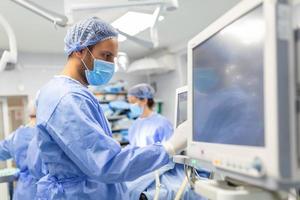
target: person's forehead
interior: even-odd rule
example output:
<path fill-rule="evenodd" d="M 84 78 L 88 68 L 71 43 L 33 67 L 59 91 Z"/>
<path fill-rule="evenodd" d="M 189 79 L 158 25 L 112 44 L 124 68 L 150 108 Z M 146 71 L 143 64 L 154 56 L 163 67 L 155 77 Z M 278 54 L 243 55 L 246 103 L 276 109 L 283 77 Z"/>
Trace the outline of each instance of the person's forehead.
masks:
<path fill-rule="evenodd" d="M 109 39 L 99 42 L 95 45 L 95 48 L 100 49 L 105 49 L 114 50 L 118 48 L 118 42 L 116 38 L 112 38 L 110 39 Z"/>
<path fill-rule="evenodd" d="M 134 96 L 129 95 L 127 98 L 129 102 L 134 102 L 138 100 L 138 98 Z"/>

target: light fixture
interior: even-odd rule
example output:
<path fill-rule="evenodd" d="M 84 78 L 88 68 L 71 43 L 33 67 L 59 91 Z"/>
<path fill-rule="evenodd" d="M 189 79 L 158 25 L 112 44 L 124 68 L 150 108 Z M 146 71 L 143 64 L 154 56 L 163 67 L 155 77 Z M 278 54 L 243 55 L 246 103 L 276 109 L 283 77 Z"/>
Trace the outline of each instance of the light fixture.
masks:
<path fill-rule="evenodd" d="M 157 48 L 159 45 L 158 30 L 157 26 L 161 11 L 173 11 L 177 9 L 179 5 L 177 0 L 138 0 L 106 1 L 94 3 L 90 2 L 75 3 L 73 0 L 64 0 L 65 4 L 65 12 L 68 15 L 72 15 L 68 18 L 71 19 L 75 12 L 82 11 L 89 12 L 94 11 L 101 12 L 101 10 L 107 10 L 127 8 L 133 7 L 137 8 L 142 7 L 151 7 L 155 6 L 156 8 L 153 14 L 148 15 L 150 14 L 140 13 L 147 17 L 146 21 L 144 21 L 139 17 L 135 17 L 134 20 L 138 20 L 137 23 L 132 21 L 133 20 L 122 22 L 114 22 L 118 24 L 116 27 L 118 30 L 120 35 L 119 40 L 123 41 L 127 39 L 137 44 L 150 49 Z M 150 40 L 146 40 L 133 36 L 150 27 Z M 130 28 L 129 33 L 123 29 L 124 23 L 126 28 L 133 25 L 138 27 Z M 133 13 L 128 13 L 129 17 Z M 143 21 L 142 25 L 138 23 Z M 162 20 L 161 16 L 160 20 Z M 147 27 L 140 27 L 145 26 Z"/>
<path fill-rule="evenodd" d="M 124 32 L 131 36 L 137 35 L 139 33 L 151 27 L 153 22 L 153 15 L 144 13 L 138 12 L 129 11 L 113 22 L 112 24 L 115 28 Z M 119 41 L 121 42 L 126 40 L 127 39 L 125 36 L 121 35 L 119 37 Z M 161 21 L 165 18 L 163 16 L 159 16 L 159 21 Z"/>
<path fill-rule="evenodd" d="M 90 3 L 86 2 L 82 3 L 73 3 L 69 9 L 68 7 L 69 10 L 74 11 L 94 10 L 109 9 L 114 9 L 131 7 L 144 6 L 161 6 L 167 11 L 173 11 L 177 9 L 178 7 L 178 0 L 128 0 L 128 2 L 119 3 L 116 1 L 108 1 L 111 3 L 107 4 L 103 3 L 105 2 Z M 71 0 L 64 0 L 67 1 L 73 1 Z"/>
<path fill-rule="evenodd" d="M 0 71 L 4 71 L 7 66 L 7 65 L 11 64 L 13 65 L 17 63 L 17 44 L 15 34 L 12 28 L 5 18 L 4 17 L 0 15 L 0 25 L 2 25 L 7 34 L 9 42 L 9 50 L 4 50 L 1 57 L 0 58 Z"/>

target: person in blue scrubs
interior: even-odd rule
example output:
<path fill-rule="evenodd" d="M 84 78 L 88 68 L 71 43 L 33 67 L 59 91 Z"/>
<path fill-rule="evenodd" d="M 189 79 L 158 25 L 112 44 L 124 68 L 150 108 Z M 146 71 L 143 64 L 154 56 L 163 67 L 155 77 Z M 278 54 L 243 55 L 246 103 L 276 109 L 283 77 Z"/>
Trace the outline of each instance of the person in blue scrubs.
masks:
<path fill-rule="evenodd" d="M 174 133 L 170 139 L 162 144 L 156 144 L 141 148 L 131 146 L 123 149 L 112 137 L 112 133 L 97 98 L 88 90 L 88 85 L 102 85 L 108 83 L 115 71 L 113 63 L 118 51 L 117 31 L 110 25 L 96 17 L 92 17 L 78 22 L 69 29 L 65 38 L 65 51 L 68 57 L 67 63 L 60 75 L 56 76 L 41 88 L 37 104 L 37 124 L 38 134 L 37 141 L 45 175 L 38 180 L 36 199 L 46 200 L 57 199 L 82 199 L 86 200 L 103 199 L 117 200 L 128 199 L 125 195 L 126 187 L 122 182 L 133 180 L 163 166 L 169 162 L 171 156 L 186 146 L 186 138 L 182 137 L 182 133 Z"/>
<path fill-rule="evenodd" d="M 155 105 L 154 98 L 155 90 L 148 84 L 143 83 L 134 86 L 128 90 L 128 102 L 132 105 L 131 109 L 138 117 L 129 129 L 128 136 L 130 145 L 142 147 L 169 140 L 173 132 L 173 127 L 170 121 L 161 115 L 153 111 L 154 103 Z M 171 200 L 175 198 L 177 192 L 181 184 L 185 177 L 183 166 L 172 162 L 168 162 L 170 163 L 156 171 L 156 175 L 153 173 L 140 177 L 136 180 L 126 183 L 128 188 L 128 195 L 130 199 L 138 199 L 142 197 L 145 199 L 154 199 L 156 192 L 158 192 L 155 180 L 155 176 L 159 176 L 160 180 L 159 199 Z M 186 188 L 182 199 L 189 200 L 202 199 L 193 192 L 190 188 Z"/>
<path fill-rule="evenodd" d="M 34 199 L 36 192 L 36 183 L 37 181 L 35 177 L 30 173 L 26 159 L 28 154 L 28 147 L 32 139 L 36 135 L 35 122 L 36 116 L 34 104 L 32 103 L 29 110 L 29 115 L 30 119 L 29 123 L 25 126 L 20 127 L 12 133 L 5 139 L 0 142 L 0 160 L 3 161 L 10 159 L 12 159 L 15 161 L 17 168 L 21 171 L 18 175 L 18 180 L 16 188 L 14 191 L 13 200 L 30 200 Z"/>
<path fill-rule="evenodd" d="M 153 107 L 155 106 L 154 97 L 155 90 L 148 84 L 143 83 L 134 86 L 128 90 L 128 99 L 129 103 L 133 105 L 133 109 L 137 110 L 138 117 L 133 123 L 129 129 L 128 134 L 129 143 L 136 146 L 143 147 L 152 144 L 165 141 L 170 138 L 173 132 L 173 127 L 171 123 L 168 119 L 161 115 L 153 111 Z"/>

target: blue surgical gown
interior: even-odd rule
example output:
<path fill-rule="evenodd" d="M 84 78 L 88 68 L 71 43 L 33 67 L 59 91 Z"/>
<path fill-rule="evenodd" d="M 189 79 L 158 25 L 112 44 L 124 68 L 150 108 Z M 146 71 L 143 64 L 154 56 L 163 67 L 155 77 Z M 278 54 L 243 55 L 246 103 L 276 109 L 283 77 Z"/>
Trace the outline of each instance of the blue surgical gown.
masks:
<path fill-rule="evenodd" d="M 58 76 L 49 81 L 41 90 L 37 103 L 37 113 L 38 143 L 42 162 L 44 166 L 43 171 L 47 174 L 41 178 L 37 184 L 37 199 L 47 200 L 50 199 L 66 199 L 70 200 L 83 199 L 85 200 L 104 199 L 118 200 L 129 199 L 125 196 L 126 186 L 121 182 L 133 180 L 141 176 L 157 169 L 161 167 L 169 162 L 169 156 L 162 145 L 154 145 L 143 148 L 134 147 L 132 146 L 122 149 L 119 144 L 112 137 L 111 131 L 99 103 L 91 92 L 77 81 L 65 76 Z"/>
<path fill-rule="evenodd" d="M 27 151 L 27 155 L 26 159 L 27 165 L 29 172 L 34 178 L 38 180 L 46 174 L 43 170 L 44 167 L 41 158 L 41 152 L 39 151 L 38 140 L 38 136 L 39 135 L 35 134 L 29 144 Z"/>
<path fill-rule="evenodd" d="M 21 126 L 6 139 L 0 142 L 0 160 L 4 161 L 12 158 L 16 162 L 16 166 L 20 169 L 17 186 L 14 192 L 13 200 L 30 200 L 34 199 L 36 192 L 36 183 L 37 181 L 33 175 L 29 172 L 27 162 L 26 162 L 28 146 L 34 136 L 36 132 L 35 128 L 25 126 Z"/>
<path fill-rule="evenodd" d="M 152 144 L 165 141 L 170 138 L 173 132 L 173 128 L 172 125 L 166 118 L 159 114 L 155 113 L 154 112 L 151 116 L 144 118 L 139 118 L 133 122 L 132 126 L 129 129 L 128 134 L 128 138 L 131 145 L 142 147 Z"/>

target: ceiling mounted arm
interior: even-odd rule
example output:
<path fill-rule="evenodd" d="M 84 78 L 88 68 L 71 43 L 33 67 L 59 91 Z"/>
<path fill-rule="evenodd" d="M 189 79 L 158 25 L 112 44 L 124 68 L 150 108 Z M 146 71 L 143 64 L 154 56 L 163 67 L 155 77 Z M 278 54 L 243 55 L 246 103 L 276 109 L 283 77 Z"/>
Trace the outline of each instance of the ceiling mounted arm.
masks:
<path fill-rule="evenodd" d="M 12 28 L 3 16 L 0 15 L 0 25 L 2 25 L 8 37 L 9 41 L 9 50 L 4 50 L 4 51 L 1 57 L 0 64 L 0 71 L 3 71 L 7 65 L 8 64 L 16 64 L 17 62 L 17 47 L 16 38 L 14 32 Z"/>
<path fill-rule="evenodd" d="M 156 5 L 162 6 L 166 9 L 164 10 L 171 11 L 176 10 L 178 7 L 178 0 L 137 0 L 131 1 L 133 0 L 128 0 L 128 2 L 126 3 L 112 3 L 105 5 L 102 3 L 80 3 L 74 4 L 71 6 L 71 10 L 74 11 L 94 10 L 107 9 L 122 8 L 127 7 L 146 6 L 158 6 Z"/>
<path fill-rule="evenodd" d="M 35 3 L 28 0 L 11 0 L 14 2 L 31 11 L 48 20 L 59 26 L 64 27 L 67 25 L 68 19 L 66 16 L 62 15 L 59 14 L 42 7 Z"/>
<path fill-rule="evenodd" d="M 159 43 L 158 31 L 157 26 L 160 15 L 161 10 L 161 6 L 158 6 L 154 12 L 153 15 L 153 19 L 152 23 L 150 27 L 150 36 L 153 43 L 154 48 L 158 47 Z"/>
<path fill-rule="evenodd" d="M 122 35 L 126 37 L 130 40 L 138 44 L 147 48 L 151 48 L 150 49 L 154 48 L 154 44 L 151 42 L 135 37 L 130 35 L 126 33 L 121 31 L 122 30 L 118 30 L 118 32 Z"/>

